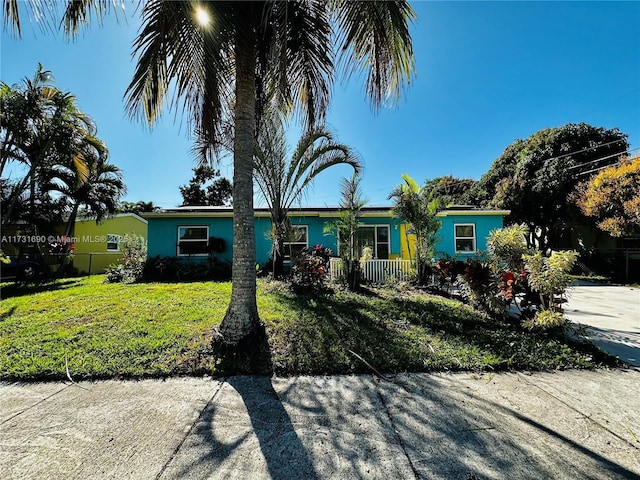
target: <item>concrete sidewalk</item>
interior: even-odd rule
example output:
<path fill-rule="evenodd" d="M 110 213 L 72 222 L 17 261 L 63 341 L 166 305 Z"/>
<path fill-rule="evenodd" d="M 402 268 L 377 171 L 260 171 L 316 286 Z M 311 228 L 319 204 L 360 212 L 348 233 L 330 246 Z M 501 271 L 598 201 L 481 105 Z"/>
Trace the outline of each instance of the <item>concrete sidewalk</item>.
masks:
<path fill-rule="evenodd" d="M 210 479 L 307 479 L 400 478 L 473 479 L 480 478 L 529 479 L 640 479 L 640 372 L 633 370 L 604 370 L 532 374 L 404 374 L 387 381 L 371 376 L 296 377 L 292 378 L 232 377 L 224 381 L 190 378 L 164 380 L 85 382 L 77 384 L 0 384 L 0 479 L 98 478 L 129 479 L 179 478 Z"/>

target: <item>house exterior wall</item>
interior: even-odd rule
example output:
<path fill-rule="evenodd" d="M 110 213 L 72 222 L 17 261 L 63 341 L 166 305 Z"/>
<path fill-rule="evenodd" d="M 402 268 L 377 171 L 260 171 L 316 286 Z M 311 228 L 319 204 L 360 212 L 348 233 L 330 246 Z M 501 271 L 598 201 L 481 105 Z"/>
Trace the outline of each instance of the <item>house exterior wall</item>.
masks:
<path fill-rule="evenodd" d="M 449 256 L 464 259 L 470 257 L 487 248 L 487 236 L 493 229 L 503 228 L 503 217 L 506 213 L 501 211 L 459 212 L 461 213 L 443 211 L 437 215 L 442 224 L 438 233 L 435 248 L 437 257 Z M 474 225 L 475 231 L 475 252 L 456 252 L 455 243 L 455 225 L 470 225 Z M 399 230 L 399 236 L 401 244 L 401 259 L 415 259 L 416 239 L 415 234 L 407 233 L 411 230 L 408 225 L 402 224 Z"/>
<path fill-rule="evenodd" d="M 100 224 L 96 224 L 95 220 L 77 220 L 75 224 L 74 243 L 74 254 L 73 265 L 81 273 L 104 273 L 110 264 L 118 262 L 122 256 L 122 250 L 108 252 L 107 235 L 118 235 L 122 237 L 127 234 L 134 234 L 148 239 L 147 221 L 134 214 L 120 214 L 106 220 Z"/>
<path fill-rule="evenodd" d="M 175 214 L 169 212 L 148 217 L 149 225 L 148 257 L 161 256 L 177 256 L 177 244 L 178 226 L 209 226 L 209 236 L 223 238 L 227 244 L 224 252 L 217 255 L 220 260 L 227 261 L 232 261 L 233 239 L 233 221 L 231 213 L 218 213 L 214 214 L 193 212 Z M 319 213 L 315 214 L 306 212 L 302 213 L 291 212 L 289 216 L 292 225 L 306 225 L 308 229 L 308 246 L 322 245 L 331 249 L 334 255 L 338 255 L 338 244 L 336 235 L 324 233 L 325 226 L 336 221 L 336 214 Z M 268 214 L 257 213 L 255 219 L 256 262 L 263 266 L 271 256 L 272 244 L 270 235 L 271 223 Z M 389 258 L 400 258 L 400 221 L 389 214 L 369 214 L 362 217 L 360 223 L 364 225 L 388 225 L 390 238 L 389 253 Z M 180 257 L 196 261 L 204 260 L 207 256 L 194 256 L 192 257 Z"/>
<path fill-rule="evenodd" d="M 224 261 L 232 261 L 233 223 L 232 213 L 228 211 L 220 212 L 190 211 L 188 212 L 166 212 L 149 216 L 149 231 L 148 256 L 177 256 L 178 227 L 183 226 L 209 226 L 209 237 L 219 237 L 226 241 L 226 250 L 217 257 Z M 503 227 L 503 218 L 507 211 L 461 210 L 463 211 L 441 211 L 438 216 L 442 223 L 436 247 L 437 255 L 466 258 L 486 249 L 486 238 L 491 230 Z M 367 226 L 389 226 L 389 259 L 413 259 L 415 255 L 415 236 L 407 233 L 407 225 L 388 211 L 367 212 L 360 217 L 360 224 Z M 307 226 L 308 238 L 308 246 L 322 245 L 331 249 L 334 255 L 339 255 L 338 242 L 335 232 L 325 234 L 325 227 L 337 220 L 336 211 L 302 212 L 291 211 L 289 217 L 292 225 Z M 255 220 L 256 262 L 262 266 L 270 259 L 272 247 L 271 236 L 271 223 L 268 213 L 263 210 L 256 212 Z M 455 225 L 474 225 L 474 251 L 456 253 Z M 180 258 L 188 258 L 193 261 L 200 261 L 206 259 L 206 255 Z"/>
<path fill-rule="evenodd" d="M 491 231 L 503 227 L 503 215 L 496 213 L 487 213 L 483 212 L 462 214 L 445 212 L 441 212 L 438 216 L 442 224 L 438 235 L 439 240 L 436 246 L 436 254 L 439 256 L 447 255 L 452 257 L 457 256 L 463 259 L 473 256 L 480 251 L 485 251 L 487 248 L 487 237 Z M 455 243 L 455 225 L 474 225 L 475 229 L 475 251 L 471 252 L 456 252 Z"/>
<path fill-rule="evenodd" d="M 148 257 L 163 256 L 172 257 L 177 255 L 178 227 L 183 226 L 205 226 L 209 227 L 209 237 L 215 237 L 222 238 L 226 244 L 226 250 L 218 255 L 221 260 L 231 260 L 231 250 L 233 238 L 233 220 L 231 216 L 225 217 L 179 217 L 153 218 L 149 219 L 149 228 Z"/>

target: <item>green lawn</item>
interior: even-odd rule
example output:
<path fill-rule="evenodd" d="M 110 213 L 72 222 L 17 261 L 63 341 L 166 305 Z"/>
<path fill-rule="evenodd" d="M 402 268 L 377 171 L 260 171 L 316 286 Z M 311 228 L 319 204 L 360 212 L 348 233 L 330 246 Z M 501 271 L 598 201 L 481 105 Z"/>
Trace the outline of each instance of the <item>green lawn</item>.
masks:
<path fill-rule="evenodd" d="M 616 364 L 611 358 L 599 354 L 594 348 L 571 344 L 564 339 L 529 332 L 511 324 L 486 318 L 458 302 L 418 293 L 400 293 L 387 289 L 375 289 L 364 295 L 342 292 L 324 296 L 295 296 L 278 284 L 260 282 L 258 300 L 261 318 L 267 326 L 273 369 L 278 374 L 319 374 L 371 372 L 370 365 L 383 372 L 418 371 L 586 368 Z M 103 284 L 101 275 L 88 278 L 62 280 L 50 285 L 26 287 L 3 284 L 0 306 L 0 379 L 65 379 L 67 367 L 72 379 L 230 373 L 216 371 L 216 362 L 210 353 L 211 330 L 222 320 L 230 293 L 230 283 L 199 282 L 195 283 Z"/>

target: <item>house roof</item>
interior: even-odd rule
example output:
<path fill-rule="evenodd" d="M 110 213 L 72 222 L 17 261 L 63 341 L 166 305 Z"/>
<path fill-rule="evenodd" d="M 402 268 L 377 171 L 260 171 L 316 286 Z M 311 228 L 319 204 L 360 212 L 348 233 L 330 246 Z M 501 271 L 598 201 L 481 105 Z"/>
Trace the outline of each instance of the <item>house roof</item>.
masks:
<path fill-rule="evenodd" d="M 132 217 L 146 224 L 148 221 L 140 215 L 130 212 L 126 213 L 120 213 L 105 217 L 104 222 L 114 218 Z M 79 216 L 76 220 L 76 222 L 95 221 L 95 217 L 87 217 Z"/>
<path fill-rule="evenodd" d="M 185 206 L 169 209 L 165 209 L 158 212 L 145 212 L 141 215 L 148 219 L 152 218 L 175 217 L 231 217 L 233 214 L 233 208 L 228 206 Z M 510 210 L 493 210 L 475 206 L 465 205 L 449 205 L 447 208 L 439 212 L 437 216 L 464 215 L 508 215 Z M 290 208 L 288 212 L 289 216 L 307 216 L 332 217 L 340 212 L 340 207 L 319 207 L 308 206 Z M 393 216 L 391 206 L 366 206 L 361 209 L 361 216 L 365 217 L 370 216 Z M 253 209 L 255 217 L 270 217 L 270 212 L 267 207 L 258 207 Z"/>
<path fill-rule="evenodd" d="M 146 212 L 141 214 L 146 218 L 173 217 L 227 217 L 233 215 L 233 208 L 225 206 L 185 206 L 168 209 L 157 212 Z M 293 207 L 288 210 L 289 216 L 333 216 L 340 212 L 340 207 L 317 207 L 308 206 L 304 207 Z M 362 216 L 381 215 L 391 215 L 391 206 L 366 206 L 361 209 Z M 270 210 L 266 207 L 258 207 L 253 209 L 256 217 L 270 217 Z"/>
<path fill-rule="evenodd" d="M 449 205 L 438 213 L 437 216 L 443 217 L 461 215 L 500 215 L 505 216 L 511 214 L 510 210 L 490 209 L 478 206 L 470 205 Z"/>

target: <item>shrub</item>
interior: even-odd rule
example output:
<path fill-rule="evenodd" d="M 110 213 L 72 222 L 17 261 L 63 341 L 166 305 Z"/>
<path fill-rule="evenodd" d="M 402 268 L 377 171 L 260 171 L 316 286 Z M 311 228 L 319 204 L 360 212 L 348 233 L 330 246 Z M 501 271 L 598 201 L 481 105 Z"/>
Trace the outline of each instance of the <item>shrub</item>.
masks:
<path fill-rule="evenodd" d="M 464 262 L 448 257 L 438 259 L 433 270 L 435 274 L 436 280 L 438 283 L 438 287 L 442 289 L 445 285 L 449 288 L 453 286 L 459 275 L 463 273 L 465 268 Z"/>
<path fill-rule="evenodd" d="M 545 310 L 548 309 L 556 311 L 561 311 L 561 304 L 566 301 L 564 298 L 565 289 L 571 284 L 572 279 L 569 273 L 577 259 L 578 255 L 575 251 L 555 251 L 548 257 L 543 257 L 539 251 L 533 254 L 522 256 L 525 263 L 525 268 L 529 273 L 528 277 L 531 288 L 540 294 L 541 308 Z"/>
<path fill-rule="evenodd" d="M 295 292 L 322 291 L 326 289 L 325 284 L 329 267 L 329 263 L 332 253 L 331 249 L 324 247 L 320 244 L 310 248 L 303 248 L 294 261 L 291 271 L 291 277 L 292 287 Z"/>
<path fill-rule="evenodd" d="M 110 265 L 106 273 L 104 283 L 134 283 L 142 278 L 143 273 L 146 260 L 147 248 L 146 241 L 142 236 L 125 234 L 121 240 L 120 244 L 123 250 L 122 263 Z"/>
<path fill-rule="evenodd" d="M 526 320 L 523 325 L 530 329 L 539 329 L 543 330 L 564 329 L 567 327 L 568 321 L 566 320 L 561 312 L 550 310 L 541 310 L 536 313 L 533 319 Z"/>
<path fill-rule="evenodd" d="M 178 257 L 166 257 L 156 256 L 147 260 L 144 267 L 143 279 L 147 281 L 174 281 L 179 282 L 215 280 L 216 281 L 226 281 L 231 279 L 231 265 L 227 262 L 221 261 L 214 257 L 209 257 L 203 261 L 184 260 Z"/>
<path fill-rule="evenodd" d="M 529 229 L 523 224 L 498 229 L 491 231 L 487 239 L 487 247 L 493 270 L 504 270 L 514 272 L 519 271 L 522 266 L 523 255 L 533 252 L 527 247 L 526 238 Z"/>
<path fill-rule="evenodd" d="M 458 269 L 463 268 L 462 272 L 457 275 L 457 282 L 462 296 L 468 303 L 476 308 L 496 313 L 504 309 L 504 304 L 498 297 L 495 279 L 487 263 L 476 259 L 467 259 L 463 264 L 458 266 Z"/>

